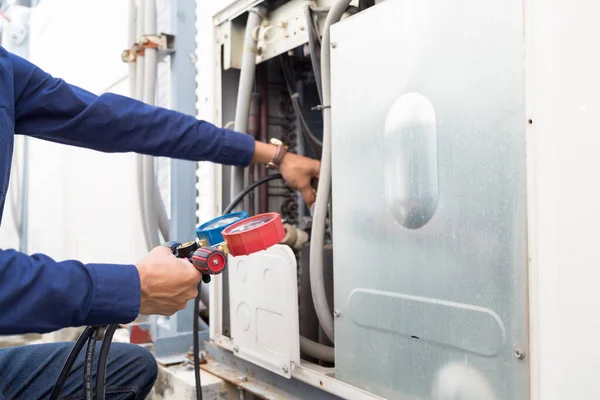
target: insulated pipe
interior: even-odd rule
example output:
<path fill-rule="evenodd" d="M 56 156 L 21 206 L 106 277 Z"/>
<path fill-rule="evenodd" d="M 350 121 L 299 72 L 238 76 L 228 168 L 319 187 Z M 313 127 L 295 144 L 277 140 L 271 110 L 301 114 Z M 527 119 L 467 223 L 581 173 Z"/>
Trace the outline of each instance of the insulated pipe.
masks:
<path fill-rule="evenodd" d="M 333 315 L 329 307 L 327 300 L 324 279 L 323 252 L 326 223 L 331 187 L 331 89 L 330 26 L 339 21 L 350 4 L 352 0 L 338 0 L 327 15 L 324 28 L 321 50 L 321 67 L 323 106 L 323 143 L 320 176 L 313 216 L 312 235 L 310 246 L 310 273 L 312 297 L 318 319 L 327 337 L 334 343 L 334 326 Z"/>
<path fill-rule="evenodd" d="M 269 91 L 268 84 L 268 68 L 267 64 L 262 64 L 259 68 L 260 117 L 259 140 L 263 142 L 268 142 L 269 113 L 268 92 Z M 268 189 L 268 185 L 261 185 L 259 188 L 259 213 L 266 213 L 268 210 L 268 198 L 269 194 Z M 267 170 L 266 166 L 262 164 L 258 166 L 258 178 L 261 179 L 267 176 Z"/>
<path fill-rule="evenodd" d="M 331 363 L 334 363 L 335 359 L 335 352 L 334 348 L 316 342 L 303 336 L 300 336 L 300 348 L 301 352 L 307 356 Z"/>
<path fill-rule="evenodd" d="M 139 54 L 136 59 L 136 83 L 135 98 L 141 101 L 143 100 L 144 88 L 144 55 Z M 135 42 L 139 41 L 144 34 L 144 23 L 145 19 L 144 18 L 145 12 L 144 12 L 146 0 L 138 0 L 137 13 L 137 17 L 133 24 L 136 26 L 136 35 Z"/>
<path fill-rule="evenodd" d="M 128 38 L 128 45 L 130 49 L 137 41 L 137 22 L 137 8 L 134 0 L 130 0 L 129 9 L 129 15 Z M 136 98 L 136 75 L 137 63 L 131 62 L 128 65 L 129 70 L 128 74 L 129 78 L 129 83 L 130 97 Z"/>
<path fill-rule="evenodd" d="M 254 35 L 262 20 L 262 9 L 256 8 L 251 8 L 248 13 L 243 51 L 235 114 L 234 129 L 239 132 L 247 133 L 250 107 L 252 98 L 253 86 L 256 68 L 257 41 Z M 244 188 L 244 168 L 238 167 L 232 167 L 231 172 L 231 188 L 230 199 L 234 199 Z"/>
<path fill-rule="evenodd" d="M 150 240 L 149 247 L 153 248 L 160 245 L 158 234 L 158 212 L 155 187 L 156 183 L 154 165 L 154 158 L 151 156 L 143 156 L 143 191 L 146 203 L 146 224 L 148 231 L 148 236 Z M 157 74 L 157 50 L 153 48 L 145 48 L 143 100 L 146 104 L 155 105 L 155 94 Z M 144 7 L 144 34 L 149 35 L 156 35 L 156 0 L 146 0 Z"/>
<path fill-rule="evenodd" d="M 18 148 L 19 147 L 17 142 L 15 139 L 14 150 L 14 156 L 13 154 L 14 165 L 11 169 L 10 176 L 10 181 L 12 184 L 10 200 L 10 204 L 15 231 L 19 234 L 21 230 L 20 225 L 20 197 L 21 191 L 20 184 L 21 174 L 19 173 L 20 169 L 19 153 Z"/>
<path fill-rule="evenodd" d="M 307 2 L 304 6 L 304 13 L 306 21 L 307 27 L 309 48 L 312 67 L 318 92 L 319 97 L 322 102 L 322 83 L 320 65 L 319 55 L 318 50 L 318 33 L 315 29 L 315 24 L 313 20 L 313 15 L 310 7 L 311 3 Z"/>
<path fill-rule="evenodd" d="M 170 241 L 169 236 L 170 222 L 166 210 L 162 196 L 158 185 L 158 181 L 155 179 L 155 186 L 154 184 L 155 192 L 155 196 L 157 209 L 158 227 L 165 242 L 166 241 Z"/>
<path fill-rule="evenodd" d="M 136 166 L 137 174 L 139 207 L 142 225 L 142 229 L 147 249 L 151 249 L 151 241 L 147 227 L 146 210 L 146 203 L 144 187 L 144 159 L 142 155 L 136 155 Z M 136 57 L 135 74 L 135 91 L 131 96 L 138 100 L 143 101 L 144 75 L 144 56 L 140 54 Z M 146 0 L 138 0 L 136 17 L 130 16 L 130 22 L 135 28 L 135 37 L 134 42 L 138 42 L 144 34 L 144 12 Z M 130 34 L 133 30 L 133 27 L 130 27 Z"/>
<path fill-rule="evenodd" d="M 258 136 L 259 130 L 260 96 L 257 91 L 253 91 L 251 99 L 249 115 L 248 129 L 247 133 L 252 136 L 255 140 Z M 244 198 L 244 210 L 251 215 L 254 214 L 256 200 L 253 191 L 249 195 Z M 255 175 L 254 173 L 255 165 L 252 165 L 244 171 L 244 187 L 246 187 L 255 180 Z"/>
<path fill-rule="evenodd" d="M 27 137 L 23 137 L 23 151 L 22 149 L 23 156 L 22 160 L 23 162 L 22 174 L 20 188 L 20 206 L 19 229 L 19 249 L 21 253 L 28 253 L 28 219 L 29 175 L 29 141 Z"/>

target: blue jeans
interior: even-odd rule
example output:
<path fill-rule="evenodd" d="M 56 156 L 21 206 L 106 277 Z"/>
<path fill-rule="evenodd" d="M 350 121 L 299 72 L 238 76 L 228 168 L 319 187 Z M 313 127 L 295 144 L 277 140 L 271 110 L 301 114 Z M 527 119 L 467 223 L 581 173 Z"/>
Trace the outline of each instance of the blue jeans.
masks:
<path fill-rule="evenodd" d="M 0 400 L 3 396 L 8 400 L 46 400 L 51 393 L 65 361 L 74 343 L 50 343 L 48 344 L 30 345 L 4 349 L 0 349 Z M 117 400 L 144 399 L 150 392 L 157 377 L 158 368 L 154 357 L 145 349 L 137 345 L 118 343 L 112 343 L 107 362 L 106 399 Z M 85 350 L 84 346 L 67 380 L 60 398 L 70 400 L 83 399 L 84 369 L 83 365 Z M 97 343 L 95 354 L 94 373 L 94 386 L 99 350 L 101 342 Z"/>

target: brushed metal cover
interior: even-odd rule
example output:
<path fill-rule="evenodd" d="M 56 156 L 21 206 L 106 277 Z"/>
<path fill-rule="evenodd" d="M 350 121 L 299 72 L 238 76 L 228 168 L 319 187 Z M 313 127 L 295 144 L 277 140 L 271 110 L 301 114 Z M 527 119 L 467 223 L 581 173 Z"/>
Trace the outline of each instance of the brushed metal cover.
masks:
<path fill-rule="evenodd" d="M 335 279 L 335 332 L 336 378 L 389 399 L 528 399 L 528 358 L 515 358 L 516 349 L 528 355 L 525 136 L 523 52 L 523 3 L 517 0 L 387 0 L 332 27 L 332 152 L 333 178 L 332 182 Z M 408 199 L 416 203 L 402 212 L 389 199 Z"/>

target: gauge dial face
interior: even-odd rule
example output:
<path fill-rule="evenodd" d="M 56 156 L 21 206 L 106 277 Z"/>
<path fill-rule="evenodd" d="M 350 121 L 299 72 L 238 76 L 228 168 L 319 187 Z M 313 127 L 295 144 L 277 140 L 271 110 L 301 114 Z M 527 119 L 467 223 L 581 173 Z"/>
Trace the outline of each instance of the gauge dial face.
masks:
<path fill-rule="evenodd" d="M 224 218 L 214 222 L 204 227 L 203 230 L 213 229 L 218 228 L 225 226 L 230 225 L 240 220 L 240 216 L 229 216 L 231 217 Z"/>
<path fill-rule="evenodd" d="M 266 223 L 273 219 L 273 217 L 272 216 L 264 215 L 266 216 L 261 216 L 254 219 L 245 223 L 243 223 L 238 226 L 237 226 L 230 231 L 229 234 L 233 234 L 247 231 L 253 229 Z"/>

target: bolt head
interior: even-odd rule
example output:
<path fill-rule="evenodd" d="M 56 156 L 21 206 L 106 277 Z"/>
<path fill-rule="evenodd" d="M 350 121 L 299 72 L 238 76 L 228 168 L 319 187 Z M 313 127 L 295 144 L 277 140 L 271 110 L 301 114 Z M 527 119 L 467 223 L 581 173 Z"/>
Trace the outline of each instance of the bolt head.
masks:
<path fill-rule="evenodd" d="M 515 358 L 520 359 L 518 360 L 523 360 L 525 358 L 525 354 L 522 350 L 518 349 L 516 349 L 513 354 L 514 354 Z"/>
<path fill-rule="evenodd" d="M 284 373 L 288 373 L 288 368 L 287 366 L 283 366 L 282 369 Z"/>
<path fill-rule="evenodd" d="M 330 44 L 331 48 L 335 49 L 337 47 L 337 43 L 335 42 L 333 42 Z"/>
<path fill-rule="evenodd" d="M 339 310 L 335 310 L 334 313 L 334 317 L 339 318 L 340 318 L 342 314 L 341 313 Z"/>
<path fill-rule="evenodd" d="M 235 345 L 237 346 L 233 346 L 235 347 L 233 348 L 235 352 L 239 352 L 239 346 Z"/>

